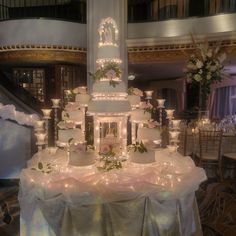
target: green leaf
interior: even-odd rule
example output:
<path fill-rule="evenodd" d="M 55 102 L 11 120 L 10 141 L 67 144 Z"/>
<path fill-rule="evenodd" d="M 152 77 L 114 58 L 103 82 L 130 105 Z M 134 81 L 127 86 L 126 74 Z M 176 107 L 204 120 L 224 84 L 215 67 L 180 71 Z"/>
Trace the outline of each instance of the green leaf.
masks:
<path fill-rule="evenodd" d="M 43 169 L 43 165 L 42 162 L 39 162 L 38 165 L 38 169 L 41 170 Z"/>

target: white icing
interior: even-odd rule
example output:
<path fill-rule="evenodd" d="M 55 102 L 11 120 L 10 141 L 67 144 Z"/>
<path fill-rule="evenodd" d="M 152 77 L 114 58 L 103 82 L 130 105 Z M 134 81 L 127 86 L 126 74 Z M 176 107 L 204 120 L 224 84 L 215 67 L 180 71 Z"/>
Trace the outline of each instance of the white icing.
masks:
<path fill-rule="evenodd" d="M 151 114 L 148 112 L 146 112 L 142 109 L 134 109 L 136 110 L 132 110 L 131 113 L 131 121 L 134 122 L 140 123 L 144 123 L 151 119 Z"/>
<path fill-rule="evenodd" d="M 127 96 L 129 103 L 130 101 L 130 103 L 132 107 L 135 107 L 139 106 L 139 105 L 141 101 L 140 96 L 134 95 L 128 95 L 128 98 Z"/>
<path fill-rule="evenodd" d="M 153 128 L 140 127 L 138 130 L 137 135 L 138 140 L 160 140 L 161 138 L 161 133 L 159 129 Z"/>
<path fill-rule="evenodd" d="M 88 150 L 90 151 L 82 151 L 70 152 L 69 155 L 69 165 L 78 166 L 85 166 L 94 164 L 95 160 L 95 152 L 92 150 Z"/>
<path fill-rule="evenodd" d="M 84 120 L 84 113 L 80 110 L 77 110 L 73 111 L 62 111 L 62 120 L 66 120 L 75 122 L 76 123 L 82 123 Z"/>
<path fill-rule="evenodd" d="M 130 157 L 130 161 L 136 163 L 145 164 L 155 162 L 155 150 L 149 149 L 148 150 L 148 151 L 143 153 L 131 151 L 129 155 Z"/>
<path fill-rule="evenodd" d="M 75 101 L 78 102 L 79 102 L 79 104 L 83 106 L 87 106 L 90 100 L 90 95 L 88 94 L 76 94 Z"/>
<path fill-rule="evenodd" d="M 73 139 L 74 142 L 84 142 L 84 137 L 83 133 L 81 129 L 69 129 L 67 130 L 58 130 L 58 141 L 64 143 L 69 143 L 67 142 L 71 139 Z"/>

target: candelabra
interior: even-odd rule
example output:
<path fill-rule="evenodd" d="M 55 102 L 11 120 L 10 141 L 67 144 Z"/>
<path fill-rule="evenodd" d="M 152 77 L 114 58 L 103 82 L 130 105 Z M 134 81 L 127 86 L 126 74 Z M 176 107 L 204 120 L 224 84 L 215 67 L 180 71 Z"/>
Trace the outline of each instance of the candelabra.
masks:
<path fill-rule="evenodd" d="M 44 128 L 45 122 L 42 120 L 39 120 L 35 121 L 34 129 L 35 131 L 35 135 L 37 139 L 36 146 L 37 144 L 38 150 L 39 151 L 41 151 L 43 147 L 44 144 L 45 146 L 45 137 Z"/>
<path fill-rule="evenodd" d="M 144 91 L 145 95 L 146 95 L 147 103 L 150 103 L 150 101 L 152 98 L 153 91 L 151 90 L 147 91 Z"/>
<path fill-rule="evenodd" d="M 60 99 L 51 99 L 53 105 L 52 107 L 54 111 L 54 145 L 55 145 L 57 138 L 57 131 L 58 115 L 58 110 L 60 107 Z"/>
<path fill-rule="evenodd" d="M 172 152 L 176 152 L 178 148 L 179 140 L 179 136 L 180 132 L 179 129 L 181 120 L 172 120 L 170 124 L 169 131 L 170 138 L 169 141 L 169 145 L 167 146 L 171 153 Z"/>
<path fill-rule="evenodd" d="M 161 127 L 163 123 L 163 109 L 165 108 L 164 103 L 165 103 L 165 99 L 157 99 L 158 105 L 158 107 L 157 107 L 159 110 L 159 121 Z"/>
<path fill-rule="evenodd" d="M 43 119 L 45 120 L 45 129 L 46 133 L 45 142 L 46 143 L 45 146 L 48 147 L 49 141 L 48 137 L 49 135 L 48 136 L 49 132 L 49 120 L 51 119 L 50 115 L 52 110 L 50 109 L 41 109 L 43 113 L 44 117 L 43 115 Z"/>
<path fill-rule="evenodd" d="M 48 134 L 44 133 L 35 133 L 35 135 L 37 139 L 36 146 L 37 144 L 38 150 L 39 151 L 41 151 L 44 145 L 46 145 L 45 139 L 46 141 L 46 135 Z"/>

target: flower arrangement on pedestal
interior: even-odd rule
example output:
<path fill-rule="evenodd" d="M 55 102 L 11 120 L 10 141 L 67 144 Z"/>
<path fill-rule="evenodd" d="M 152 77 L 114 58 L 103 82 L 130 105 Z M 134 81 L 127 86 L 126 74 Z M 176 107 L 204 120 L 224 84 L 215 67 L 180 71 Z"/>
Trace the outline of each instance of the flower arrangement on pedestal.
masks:
<path fill-rule="evenodd" d="M 200 109 L 203 109 L 206 104 L 207 97 L 210 92 L 210 85 L 213 83 L 221 82 L 223 73 L 223 67 L 224 69 L 223 63 L 226 58 L 226 54 L 219 48 L 219 46 L 214 47 L 209 45 L 209 43 L 203 43 L 197 44 L 193 38 L 193 43 L 195 47 L 195 51 L 190 57 L 184 70 L 186 74 L 187 78 L 187 82 L 192 84 L 199 85 L 199 103 Z"/>

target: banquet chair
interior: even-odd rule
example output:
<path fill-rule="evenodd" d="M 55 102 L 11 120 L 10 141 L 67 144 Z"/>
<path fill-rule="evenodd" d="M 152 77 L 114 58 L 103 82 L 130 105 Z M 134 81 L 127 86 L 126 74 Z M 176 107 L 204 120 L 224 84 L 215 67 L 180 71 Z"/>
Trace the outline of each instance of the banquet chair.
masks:
<path fill-rule="evenodd" d="M 236 137 L 235 135 L 233 136 L 227 136 L 223 137 L 224 144 L 223 147 L 222 162 L 222 166 L 223 178 L 225 179 L 227 175 L 228 179 L 232 179 L 235 180 L 236 176 Z"/>
<path fill-rule="evenodd" d="M 180 129 L 179 141 L 179 145 L 178 152 L 182 154 L 184 156 L 192 156 L 192 155 L 194 151 L 194 139 L 193 135 L 190 130 L 187 127 L 185 128 Z"/>
<path fill-rule="evenodd" d="M 222 174 L 222 161 L 221 159 L 222 155 L 221 151 L 222 141 L 222 131 L 208 130 L 201 130 L 200 128 L 199 133 L 199 148 L 195 155 L 195 157 L 198 163 L 201 167 L 205 168 L 208 176 L 209 174 L 208 170 L 213 168 L 216 172 L 216 174 L 222 182 L 223 179 Z"/>

